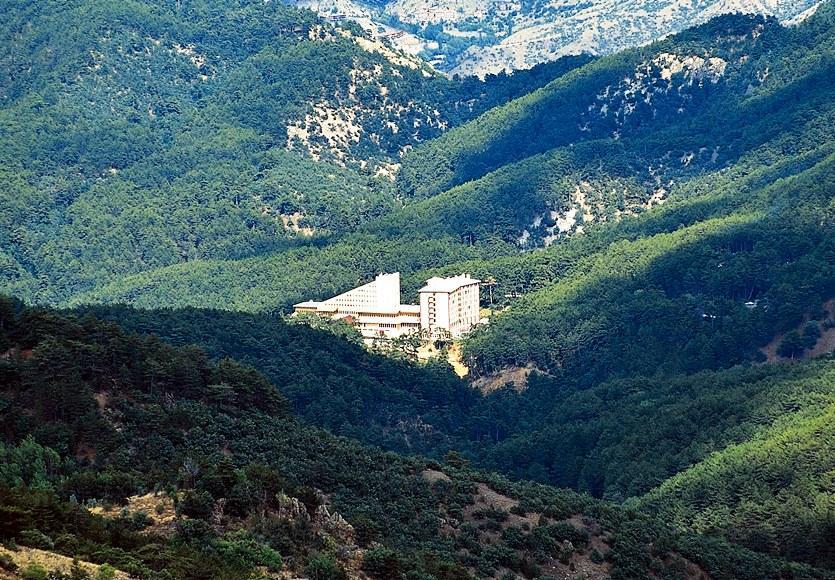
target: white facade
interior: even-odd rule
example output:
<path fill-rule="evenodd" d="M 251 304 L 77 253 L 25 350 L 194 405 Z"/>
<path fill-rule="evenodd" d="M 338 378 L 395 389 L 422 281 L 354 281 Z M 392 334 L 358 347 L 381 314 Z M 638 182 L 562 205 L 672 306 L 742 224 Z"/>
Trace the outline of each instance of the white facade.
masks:
<path fill-rule="evenodd" d="M 448 333 L 452 338 L 458 338 L 472 330 L 480 321 L 480 306 L 479 287 L 480 281 L 472 278 L 467 275 L 462 275 L 450 278 L 431 278 L 420 291 L 420 307 L 421 329 L 428 332 L 433 338 L 439 338 Z"/>
<path fill-rule="evenodd" d="M 378 275 L 374 281 L 329 299 L 322 303 L 327 306 L 335 306 L 339 312 L 355 315 L 366 311 L 396 311 L 400 304 L 400 273 Z"/>
<path fill-rule="evenodd" d="M 294 306 L 294 313 L 313 313 L 335 319 L 344 319 L 357 327 L 366 339 L 395 338 L 422 331 L 433 338 L 458 337 L 468 332 L 479 323 L 479 281 L 463 275 L 452 278 L 431 278 L 420 292 L 420 305 L 400 304 L 400 273 L 378 275 L 372 282 L 321 302 L 303 302 Z"/>

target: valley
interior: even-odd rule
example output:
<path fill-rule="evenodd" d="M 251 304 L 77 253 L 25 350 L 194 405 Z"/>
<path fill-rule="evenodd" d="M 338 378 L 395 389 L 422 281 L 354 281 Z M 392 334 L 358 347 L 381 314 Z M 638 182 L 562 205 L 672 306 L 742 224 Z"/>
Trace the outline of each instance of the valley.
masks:
<path fill-rule="evenodd" d="M 826 579 L 835 577 L 835 91 L 835 2 L 734 2 L 570 3 L 548 2 L 325 2 L 296 6 L 250 0 L 0 2 L 0 176 L 0 579 L 128 578 L 495 579 L 549 578 Z"/>

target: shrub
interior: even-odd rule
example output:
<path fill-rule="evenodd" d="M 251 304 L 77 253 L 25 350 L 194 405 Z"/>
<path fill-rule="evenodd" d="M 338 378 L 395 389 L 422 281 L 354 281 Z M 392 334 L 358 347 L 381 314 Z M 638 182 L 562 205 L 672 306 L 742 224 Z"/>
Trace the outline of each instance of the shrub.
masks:
<path fill-rule="evenodd" d="M 73 560 L 71 568 L 69 574 L 66 578 L 68 580 L 89 580 L 91 576 L 85 569 L 81 567 L 81 566 L 77 560 Z M 50 575 L 51 580 L 57 575 L 53 571 Z M 58 577 L 63 579 L 63 575 Z"/>
<path fill-rule="evenodd" d="M 19 535 L 19 539 L 22 544 L 30 547 L 51 550 L 55 548 L 54 540 L 40 531 L 35 529 L 23 530 Z"/>
<path fill-rule="evenodd" d="M 245 532 L 241 531 L 226 536 L 216 541 L 215 548 L 225 563 L 236 569 L 244 571 L 250 570 L 258 566 L 263 566 L 272 572 L 280 570 L 283 566 L 283 562 L 279 553 L 267 545 L 260 543 Z"/>
<path fill-rule="evenodd" d="M 137 530 L 141 530 L 153 524 L 153 520 L 148 514 L 143 511 L 138 511 L 133 514 L 131 518 L 132 526 Z"/>
<path fill-rule="evenodd" d="M 804 347 L 809 350 L 814 348 L 821 336 L 821 331 L 818 322 L 814 321 L 809 321 L 804 327 L 803 332 L 803 336 L 802 338 Z"/>
<path fill-rule="evenodd" d="M 390 578 L 399 578 L 404 572 L 407 566 L 405 561 L 399 552 L 385 547 L 380 547 L 367 551 L 363 559 L 362 569 L 366 572 L 373 578 L 387 579 Z"/>
<path fill-rule="evenodd" d="M 29 563 L 20 573 L 20 577 L 24 580 L 48 580 L 49 576 L 47 572 L 43 567 L 36 563 Z"/>
<path fill-rule="evenodd" d="M 326 554 L 315 554 L 308 558 L 305 568 L 305 572 L 309 576 L 311 580 L 343 580 L 347 577 L 344 571 L 334 558 Z"/>
<path fill-rule="evenodd" d="M 11 572 L 15 572 L 18 568 L 17 564 L 13 560 L 8 554 L 0 554 L 0 570 L 3 570 Z"/>
<path fill-rule="evenodd" d="M 477 519 L 485 519 L 497 522 L 503 522 L 507 520 L 509 516 L 507 512 L 493 506 L 489 506 L 478 510 L 473 513 L 473 516 Z"/>
<path fill-rule="evenodd" d="M 803 348 L 802 339 L 800 335 L 797 331 L 791 331 L 785 335 L 778 346 L 777 353 L 780 357 L 787 358 L 792 358 L 801 353 Z"/>
<path fill-rule="evenodd" d="M 107 564 L 102 564 L 98 569 L 94 576 L 94 580 L 115 580 L 116 576 L 116 572 L 115 568 Z"/>
<path fill-rule="evenodd" d="M 181 514 L 191 518 L 207 520 L 210 517 L 214 506 L 214 501 L 211 495 L 205 491 L 193 491 L 186 494 L 178 505 L 178 510 Z"/>

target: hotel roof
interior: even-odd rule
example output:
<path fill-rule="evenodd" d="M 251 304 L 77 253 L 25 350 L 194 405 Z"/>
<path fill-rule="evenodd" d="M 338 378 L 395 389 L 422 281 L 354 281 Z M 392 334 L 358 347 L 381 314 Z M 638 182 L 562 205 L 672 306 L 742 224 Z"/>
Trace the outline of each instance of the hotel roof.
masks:
<path fill-rule="evenodd" d="M 422 293 L 427 292 L 443 292 L 448 293 L 457 290 L 462 287 L 480 283 L 480 280 L 474 279 L 467 275 L 463 274 L 455 277 L 447 278 L 434 277 L 427 280 L 427 284 L 418 291 Z"/>

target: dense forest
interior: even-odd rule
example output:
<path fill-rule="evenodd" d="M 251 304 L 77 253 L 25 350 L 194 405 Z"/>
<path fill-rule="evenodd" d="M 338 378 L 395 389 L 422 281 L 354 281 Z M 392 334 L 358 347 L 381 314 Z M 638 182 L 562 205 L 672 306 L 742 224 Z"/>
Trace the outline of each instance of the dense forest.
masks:
<path fill-rule="evenodd" d="M 138 311 L 127 307 L 85 307 L 78 312 L 110 320 L 131 331 L 155 336 L 167 342 L 182 346 L 196 344 L 214 359 L 232 358 L 256 368 L 281 390 L 298 416 L 331 432 L 407 454 L 420 453 L 439 457 L 467 438 L 462 419 L 477 402 L 479 394 L 449 371 L 448 365 L 435 361 L 419 366 L 404 360 L 372 354 L 356 339 L 334 336 L 333 331 L 312 329 L 307 324 L 288 324 L 280 315 L 262 315 L 193 309 Z"/>
<path fill-rule="evenodd" d="M 779 365 L 765 365 L 677 375 L 655 373 L 610 380 L 589 388 L 565 378 L 534 372 L 521 394 L 512 385 L 482 397 L 438 363 L 427 366 L 375 356 L 358 347 L 352 340 L 302 326 L 288 325 L 278 317 L 195 310 L 140 311 L 122 307 L 98 307 L 82 311 L 119 322 L 128 328 L 181 345 L 197 343 L 215 359 L 238 358 L 262 370 L 305 420 L 334 432 L 395 451 L 427 455 L 440 460 L 452 449 L 478 465 L 516 478 L 545 482 L 618 502 L 645 496 L 681 472 L 700 474 L 704 463 L 732 470 L 731 450 L 743 461 L 752 460 L 762 442 L 787 435 L 792 428 L 810 428 L 815 424 L 829 425 L 823 420 L 835 402 L 834 360 Z M 833 435 L 831 431 L 816 433 L 814 453 L 796 443 L 787 443 L 779 460 L 771 459 L 771 467 L 796 461 L 798 465 L 758 496 L 764 506 L 733 519 L 716 514 L 713 527 L 698 529 L 773 554 L 784 554 L 831 567 L 832 554 L 824 549 L 833 530 L 830 507 Z M 795 517 L 764 510 L 770 502 L 817 506 L 795 511 Z M 724 493 L 733 494 L 760 482 L 756 473 L 746 472 Z M 757 543 L 737 532 L 771 526 L 768 543 Z M 722 502 L 705 489 L 709 509 L 720 509 Z M 781 529 L 805 529 L 789 538 Z M 778 530 L 769 518 L 782 521 Z M 706 479 L 691 484 L 708 486 Z"/>
<path fill-rule="evenodd" d="M 286 399 L 263 375 L 228 358 L 213 363 L 196 347 L 174 348 L 154 338 L 126 333 L 110 323 L 25 308 L 6 298 L 0 303 L 2 408 L 5 437 L 0 475 L 0 537 L 7 545 L 52 550 L 141 577 L 242 578 L 290 569 L 317 578 L 338 578 L 358 569 L 372 578 L 465 578 L 503 573 L 535 577 L 549 571 L 578 569 L 624 579 L 653 574 L 676 578 L 694 570 L 725 578 L 757 578 L 787 573 L 796 578 L 826 577 L 822 571 L 779 561 L 690 533 L 678 533 L 651 517 L 572 493 L 534 484 L 518 484 L 468 469 L 458 454 L 448 454 L 444 465 L 382 453 L 303 425 L 289 414 Z M 153 512 L 129 511 L 138 495 L 157 503 Z M 7 556 L 0 565 L 13 572 L 16 564 Z M 161 524 L 162 516 L 173 510 L 173 521 Z"/>
<path fill-rule="evenodd" d="M 571 57 L 520 75 L 452 81 L 432 72 L 426 65 L 365 38 L 355 26 L 337 27 L 279 2 L 192 0 L 159 2 L 78 0 L 72 2 L 0 3 L 5 17 L 0 25 L 0 170 L 7 193 L 0 200 L 0 288 L 42 303 L 57 303 L 114 279 L 171 265 L 214 259 L 237 259 L 283 250 L 348 231 L 399 206 L 390 176 L 403 151 L 589 61 L 587 57 Z"/>
<path fill-rule="evenodd" d="M 826 186 L 807 193 L 808 187 L 827 182 L 832 143 L 832 31 L 833 9 L 830 3 L 799 27 L 785 28 L 770 20 L 731 15 L 651 46 L 599 59 L 566 73 L 539 90 L 496 109 L 406 153 L 395 186 L 405 206 L 358 225 L 355 231 L 307 246 L 240 259 L 199 260 L 125 276 L 69 299 L 70 304 L 125 301 L 142 306 L 206 306 L 256 312 L 281 310 L 304 298 L 321 298 L 364 281 L 381 271 L 401 270 L 409 294 L 430 274 L 466 271 L 497 280 L 498 306 L 508 305 L 513 296 L 544 292 L 524 299 L 540 303 L 570 267 L 595 258 L 617 240 L 669 248 L 656 234 L 675 234 L 678 229 L 714 219 L 746 220 L 767 230 L 806 211 L 812 225 L 798 224 L 793 235 L 803 239 L 807 227 L 826 232 L 813 216 L 832 212 Z M 510 353 L 498 360 L 479 345 L 472 347 L 488 370 L 529 352 Z M 703 228 L 707 244 L 716 244 L 709 232 L 721 222 L 711 222 Z M 506 336 L 489 342 L 496 347 L 512 343 Z M 707 301 L 725 299 L 700 288 Z M 768 289 L 755 288 L 749 302 Z M 464 173 L 449 178 L 448 167 Z M 419 192 L 411 182 L 430 188 Z M 701 262 L 692 264 L 703 277 Z M 476 166 L 468 169 L 470 151 Z"/>
<path fill-rule="evenodd" d="M 835 94 L 835 1 L 795 27 L 767 18 L 732 14 L 647 46 L 600 58 L 572 57 L 509 75 L 451 80 L 358 30 L 276 2 L 200 0 L 140 1 L 80 0 L 25 3 L 0 0 L 0 227 L 0 292 L 14 296 L 0 301 L 0 576 L 47 577 L 19 559 L 34 549 L 78 559 L 65 577 L 211 578 L 275 577 L 415 579 L 488 577 L 831 578 L 835 572 Z M 494 282 L 481 298 L 492 317 L 461 344 L 469 380 L 458 379 L 446 363 L 368 351 L 344 323 L 301 324 L 284 316 L 295 301 L 325 298 L 390 271 L 401 271 L 407 303 L 429 276 L 465 273 Z"/>

